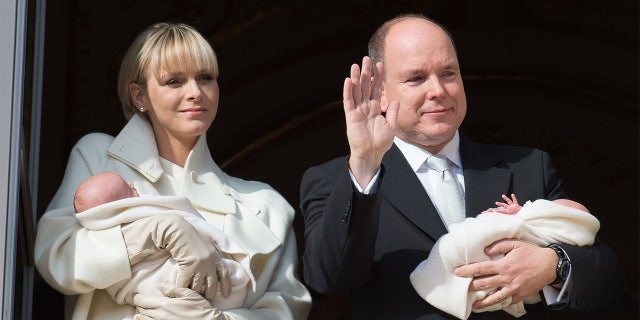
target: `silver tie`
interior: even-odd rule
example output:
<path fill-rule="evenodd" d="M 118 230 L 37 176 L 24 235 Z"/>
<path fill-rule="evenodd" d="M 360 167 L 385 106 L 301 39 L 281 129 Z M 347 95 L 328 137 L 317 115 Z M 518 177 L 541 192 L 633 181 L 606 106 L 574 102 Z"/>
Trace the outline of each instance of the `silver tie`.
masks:
<path fill-rule="evenodd" d="M 448 162 L 447 158 L 439 154 L 428 157 L 426 161 L 427 166 L 441 173 L 441 184 L 435 186 L 435 198 L 434 200 L 439 208 L 444 208 L 445 212 L 441 212 L 440 214 L 447 226 L 455 222 L 459 222 L 465 220 L 465 201 L 460 188 L 458 181 L 449 168 Z"/>

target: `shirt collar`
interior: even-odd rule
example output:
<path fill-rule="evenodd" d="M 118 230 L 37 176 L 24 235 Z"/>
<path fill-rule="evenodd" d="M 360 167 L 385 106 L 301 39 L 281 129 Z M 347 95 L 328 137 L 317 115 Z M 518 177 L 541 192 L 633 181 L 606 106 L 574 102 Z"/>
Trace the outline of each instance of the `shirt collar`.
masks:
<path fill-rule="evenodd" d="M 395 136 L 394 142 L 406 159 L 413 170 L 417 172 L 427 158 L 433 154 L 417 146 L 407 142 Z M 459 147 L 460 140 L 458 131 L 456 131 L 452 140 L 444 146 L 442 150 L 438 153 L 446 157 L 458 167 L 462 169 Z"/>

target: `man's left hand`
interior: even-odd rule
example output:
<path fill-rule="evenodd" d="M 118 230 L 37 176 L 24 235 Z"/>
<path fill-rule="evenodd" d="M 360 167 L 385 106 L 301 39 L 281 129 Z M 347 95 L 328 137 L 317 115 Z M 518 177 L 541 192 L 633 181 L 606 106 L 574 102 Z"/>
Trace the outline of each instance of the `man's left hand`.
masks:
<path fill-rule="evenodd" d="M 552 282 L 555 278 L 556 272 L 557 256 L 553 250 L 545 247 L 541 247 L 524 241 L 504 239 L 496 242 L 485 248 L 485 253 L 495 260 L 467 264 L 456 268 L 454 272 L 459 277 L 473 277 L 469 287 L 470 291 L 496 291 L 477 301 L 473 305 L 473 309 L 480 309 L 500 303 L 510 296 L 513 304 L 518 303 L 528 296 L 539 291 L 546 285 Z"/>

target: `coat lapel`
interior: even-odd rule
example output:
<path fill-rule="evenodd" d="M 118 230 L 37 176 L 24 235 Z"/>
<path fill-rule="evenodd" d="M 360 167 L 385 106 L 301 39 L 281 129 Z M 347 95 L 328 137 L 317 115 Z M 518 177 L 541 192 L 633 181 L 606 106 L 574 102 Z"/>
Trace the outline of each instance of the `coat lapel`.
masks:
<path fill-rule="evenodd" d="M 418 228 L 426 234 L 435 239 L 446 233 L 447 231 L 438 213 L 419 180 L 398 148 L 394 144 L 384 157 L 383 162 L 386 172 L 384 178 L 384 195 L 387 201 Z"/>
<path fill-rule="evenodd" d="M 183 193 L 188 196 L 192 203 L 196 206 L 212 212 L 223 214 L 232 214 L 236 212 L 236 203 L 230 188 L 225 180 L 225 175 L 212 159 L 206 140 L 206 135 L 202 135 L 195 144 L 185 164 L 185 176 L 183 182 Z"/>
<path fill-rule="evenodd" d="M 286 239 L 280 239 L 270 230 L 266 224 L 257 217 L 250 208 L 246 208 L 243 204 L 242 196 L 235 190 L 227 179 L 228 177 L 217 165 L 213 160 L 204 135 L 198 141 L 189 157 L 185 166 L 184 192 L 195 206 L 210 212 L 224 215 L 224 232 L 234 239 L 252 258 L 257 254 L 266 254 L 276 249 Z"/>

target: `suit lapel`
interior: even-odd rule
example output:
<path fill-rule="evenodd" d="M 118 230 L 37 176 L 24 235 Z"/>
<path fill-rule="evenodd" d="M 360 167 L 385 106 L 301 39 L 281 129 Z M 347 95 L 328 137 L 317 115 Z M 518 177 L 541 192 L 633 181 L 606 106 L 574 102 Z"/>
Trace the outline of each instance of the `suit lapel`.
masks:
<path fill-rule="evenodd" d="M 491 152 L 480 144 L 474 143 L 461 134 L 460 148 L 465 184 L 465 209 L 467 217 L 474 217 L 487 208 L 495 206 L 495 201 L 502 200 L 495 195 L 508 194 L 512 174 L 510 169 L 504 164 L 499 156 Z"/>
<path fill-rule="evenodd" d="M 398 148 L 394 144 L 382 160 L 386 171 L 384 179 L 384 196 L 387 201 L 418 228 L 426 234 L 436 239 L 447 232 L 445 227 L 438 213 L 419 180 Z M 494 206 L 494 202 L 501 200 L 495 195 L 508 194 L 511 181 L 512 172 L 507 165 L 503 163 L 499 155 L 493 153 L 482 144 L 474 143 L 461 133 L 460 148 L 465 184 L 465 209 L 467 217 L 474 217 L 487 208 Z"/>
<path fill-rule="evenodd" d="M 418 228 L 425 233 L 435 239 L 447 232 L 445 227 L 433 204 L 427 194 L 417 177 L 400 151 L 394 144 L 384 157 L 383 162 L 386 172 L 384 178 L 384 196 L 389 203 L 408 219 Z"/>

